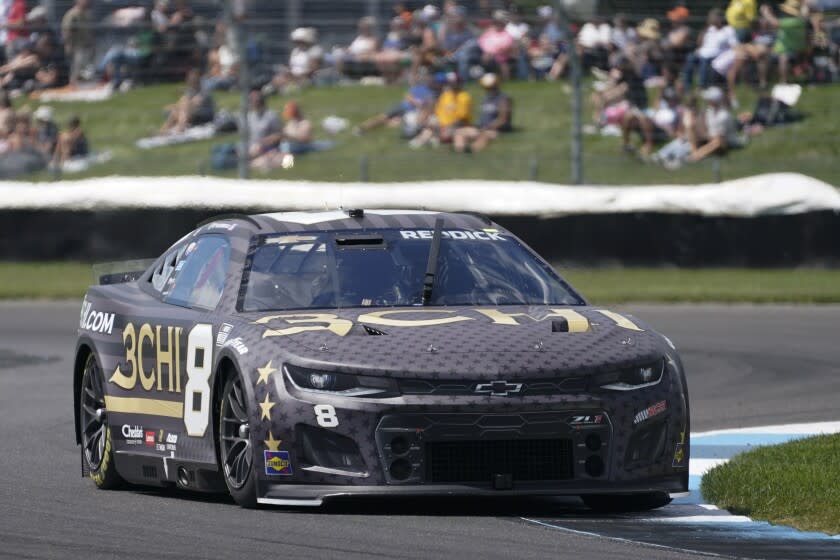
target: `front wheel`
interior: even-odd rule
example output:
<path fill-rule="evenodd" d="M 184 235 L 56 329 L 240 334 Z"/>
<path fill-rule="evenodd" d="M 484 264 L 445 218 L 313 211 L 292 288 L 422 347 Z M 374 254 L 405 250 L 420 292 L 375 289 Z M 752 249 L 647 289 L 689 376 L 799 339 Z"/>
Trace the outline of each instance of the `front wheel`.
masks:
<path fill-rule="evenodd" d="M 120 487 L 124 482 L 115 468 L 113 447 L 104 396 L 103 375 L 92 352 L 88 357 L 85 364 L 81 386 L 79 413 L 81 435 L 82 455 L 90 477 L 100 489 L 112 489 Z"/>
<path fill-rule="evenodd" d="M 671 501 L 669 494 L 662 492 L 653 492 L 649 493 L 624 495 L 586 495 L 581 497 L 585 505 L 597 512 L 610 513 L 647 511 L 668 505 Z"/>
<path fill-rule="evenodd" d="M 239 506 L 250 508 L 256 507 L 256 477 L 254 473 L 253 449 L 250 441 L 249 410 L 246 394 L 243 387 L 241 377 L 235 373 L 225 383 L 222 394 L 219 411 L 218 447 L 223 475 L 230 494 Z"/>

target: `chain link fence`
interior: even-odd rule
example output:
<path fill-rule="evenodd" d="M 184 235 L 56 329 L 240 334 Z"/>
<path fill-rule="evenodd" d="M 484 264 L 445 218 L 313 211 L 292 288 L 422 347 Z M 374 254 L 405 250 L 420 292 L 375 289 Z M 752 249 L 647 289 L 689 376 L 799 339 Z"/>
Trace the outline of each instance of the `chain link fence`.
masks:
<path fill-rule="evenodd" d="M 388 182 L 445 179 L 537 180 L 557 183 L 628 184 L 691 184 L 777 171 L 803 172 L 837 185 L 838 60 L 840 8 L 829 1 L 800 4 L 803 47 L 788 55 L 777 47 L 791 17 L 779 8 L 757 15 L 727 48 L 733 57 L 687 88 L 686 59 L 703 47 L 710 10 L 727 6 L 722 2 L 623 1 L 577 2 L 466 0 L 460 2 L 368 0 L 287 0 L 283 2 L 200 0 L 137 1 L 1 0 L 5 56 L 0 76 L 9 107 L 0 107 L 0 177 L 49 181 L 109 175 L 212 175 L 303 180 Z M 697 120 L 705 121 L 709 87 L 721 87 L 732 127 L 729 146 L 692 161 L 711 135 L 688 140 L 683 116 L 695 102 Z M 453 133 L 466 119 L 462 114 L 452 126 L 434 124 L 435 99 L 426 97 L 426 85 L 434 94 L 461 87 L 472 97 L 468 120 L 477 128 Z M 510 100 L 511 132 L 498 132 L 499 105 L 480 80 L 487 72 L 501 77 L 500 91 Z M 513 37 L 496 51 L 484 35 L 495 28 Z M 678 137 L 690 146 L 675 159 L 660 150 Z M 788 60 L 784 87 L 779 88 L 782 55 Z M 428 141 L 416 142 L 416 133 L 428 128 Z M 582 104 L 575 111 L 574 96 L 579 87 Z M 256 105 L 264 96 L 268 118 Z M 673 47 L 682 28 L 688 38 Z M 452 84 L 457 71 L 462 84 Z"/>

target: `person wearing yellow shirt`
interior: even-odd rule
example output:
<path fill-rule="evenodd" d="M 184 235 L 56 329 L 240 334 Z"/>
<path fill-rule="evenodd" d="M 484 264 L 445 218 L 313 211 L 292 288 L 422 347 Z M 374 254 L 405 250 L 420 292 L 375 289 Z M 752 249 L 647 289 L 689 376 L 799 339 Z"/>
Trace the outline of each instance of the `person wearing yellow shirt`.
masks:
<path fill-rule="evenodd" d="M 446 84 L 436 103 L 434 111 L 436 122 L 436 130 L 432 128 L 427 128 L 420 132 L 410 143 L 411 148 L 419 148 L 435 138 L 441 143 L 448 143 L 452 142 L 454 132 L 460 127 L 472 125 L 472 110 L 473 102 L 471 94 L 463 89 L 461 81 L 457 74 L 451 72 L 447 77 Z"/>
<path fill-rule="evenodd" d="M 742 44 L 750 42 L 752 25 L 757 16 L 758 8 L 756 0 L 732 0 L 726 10 L 725 14 L 727 23 L 735 30 L 738 42 Z"/>
<path fill-rule="evenodd" d="M 450 129 L 454 127 L 470 125 L 472 122 L 472 97 L 469 92 L 462 89 L 462 85 L 458 76 L 448 77 L 447 85 L 441 94 L 435 106 L 435 113 L 438 122 L 438 126 L 442 129 Z"/>

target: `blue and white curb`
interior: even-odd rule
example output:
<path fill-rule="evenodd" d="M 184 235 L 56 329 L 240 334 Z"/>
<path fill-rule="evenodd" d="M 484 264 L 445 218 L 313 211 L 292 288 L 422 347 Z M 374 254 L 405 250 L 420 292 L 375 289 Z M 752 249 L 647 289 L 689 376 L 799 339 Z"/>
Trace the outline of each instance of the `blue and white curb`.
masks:
<path fill-rule="evenodd" d="M 702 476 L 714 467 L 725 463 L 737 454 L 762 446 L 782 444 L 792 440 L 824 434 L 840 433 L 840 422 L 822 422 L 818 423 L 806 423 L 708 431 L 691 433 L 691 454 L 689 466 L 689 489 L 692 496 L 680 499 L 684 503 L 700 503 L 699 487 Z"/>
<path fill-rule="evenodd" d="M 702 476 L 711 469 L 728 461 L 738 454 L 761 446 L 774 445 L 815 435 L 840 433 L 840 422 L 824 422 L 779 425 L 691 433 L 691 456 L 689 466 L 689 494 L 675 499 L 669 506 L 641 514 L 619 514 L 608 516 L 568 515 L 550 519 L 521 519 L 544 527 L 621 542 L 630 542 L 677 551 L 687 551 L 721 557 L 798 558 L 840 558 L 840 535 L 832 536 L 823 533 L 805 532 L 752 519 L 746 516 L 734 515 L 713 505 L 704 503 L 699 489 Z"/>

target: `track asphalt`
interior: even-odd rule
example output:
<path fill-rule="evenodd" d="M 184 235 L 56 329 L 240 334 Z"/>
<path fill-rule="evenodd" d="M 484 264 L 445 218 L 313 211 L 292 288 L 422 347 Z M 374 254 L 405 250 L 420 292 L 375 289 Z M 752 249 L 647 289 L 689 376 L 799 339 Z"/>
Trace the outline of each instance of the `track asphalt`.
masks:
<path fill-rule="evenodd" d="M 0 303 L 0 450 L 0 558 L 211 558 L 262 557 L 275 559 L 384 557 L 389 558 L 611 558 L 655 560 L 709 557 L 701 553 L 738 557 L 791 558 L 840 558 L 840 540 L 808 536 L 789 531 L 745 531 L 738 521 L 695 525 L 689 519 L 697 516 L 698 504 L 676 503 L 650 515 L 594 517 L 574 500 L 344 500 L 317 510 L 243 510 L 222 498 L 140 489 L 111 492 L 98 491 L 80 475 L 79 453 L 74 441 L 72 423 L 72 355 L 80 303 Z M 838 419 L 837 396 L 840 392 L 840 307 L 638 305 L 622 307 L 668 335 L 680 350 L 687 369 L 692 409 L 692 432 Z"/>

